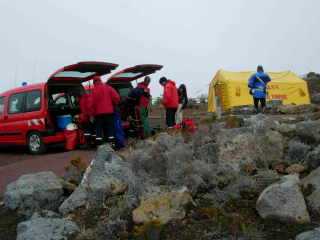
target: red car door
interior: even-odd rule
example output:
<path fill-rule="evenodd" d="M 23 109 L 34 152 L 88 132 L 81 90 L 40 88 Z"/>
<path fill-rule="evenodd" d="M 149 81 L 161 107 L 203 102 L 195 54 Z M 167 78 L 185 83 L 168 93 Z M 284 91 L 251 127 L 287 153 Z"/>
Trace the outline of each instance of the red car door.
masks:
<path fill-rule="evenodd" d="M 1 96 L 0 99 L 0 143 L 5 143 L 5 137 L 4 126 L 5 110 L 4 112 L 5 108 L 5 104 L 6 98 L 5 96 Z"/>
<path fill-rule="evenodd" d="M 9 98 L 7 100 L 8 103 L 6 107 L 5 112 L 2 128 L 3 142 L 10 144 L 25 144 L 24 133 L 28 123 L 25 117 L 24 108 L 26 93 L 14 93 L 7 97 Z"/>

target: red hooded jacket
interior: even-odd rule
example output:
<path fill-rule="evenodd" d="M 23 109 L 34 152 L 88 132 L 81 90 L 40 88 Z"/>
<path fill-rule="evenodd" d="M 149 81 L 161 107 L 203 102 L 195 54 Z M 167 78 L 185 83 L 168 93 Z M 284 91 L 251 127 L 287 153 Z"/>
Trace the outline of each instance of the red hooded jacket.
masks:
<path fill-rule="evenodd" d="M 140 83 L 139 83 L 137 87 L 143 89 L 144 93 L 145 94 L 141 96 L 140 99 L 139 103 L 139 107 L 142 107 L 147 108 L 149 105 L 150 99 L 150 95 L 149 97 L 145 96 L 150 94 L 150 90 L 148 86 L 148 85 L 143 82 L 142 82 Z"/>
<path fill-rule="evenodd" d="M 162 102 L 166 109 L 167 108 L 178 108 L 179 102 L 178 92 L 176 86 L 175 82 L 171 80 L 168 80 L 164 87 L 163 100 Z"/>
<path fill-rule="evenodd" d="M 94 81 L 94 87 L 92 93 L 92 107 L 93 113 L 96 117 L 96 115 L 105 114 L 110 114 L 114 113 L 114 106 L 120 103 L 120 97 L 118 93 L 110 86 L 102 83 L 101 79 L 99 78 L 95 78 Z"/>
<path fill-rule="evenodd" d="M 92 105 L 92 98 L 90 94 L 85 94 L 81 96 L 79 100 L 80 113 L 79 118 L 80 123 L 85 123 L 89 121 L 91 116 L 93 116 Z"/>

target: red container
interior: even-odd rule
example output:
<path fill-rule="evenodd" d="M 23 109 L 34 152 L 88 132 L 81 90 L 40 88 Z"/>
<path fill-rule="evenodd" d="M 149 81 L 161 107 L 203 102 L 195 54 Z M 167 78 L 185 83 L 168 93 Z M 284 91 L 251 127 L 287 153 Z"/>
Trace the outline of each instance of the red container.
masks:
<path fill-rule="evenodd" d="M 75 130 L 71 131 L 65 130 L 64 132 L 66 140 L 65 144 L 65 148 L 68 152 L 69 151 L 76 149 L 76 147 L 78 143 L 78 130 Z"/>

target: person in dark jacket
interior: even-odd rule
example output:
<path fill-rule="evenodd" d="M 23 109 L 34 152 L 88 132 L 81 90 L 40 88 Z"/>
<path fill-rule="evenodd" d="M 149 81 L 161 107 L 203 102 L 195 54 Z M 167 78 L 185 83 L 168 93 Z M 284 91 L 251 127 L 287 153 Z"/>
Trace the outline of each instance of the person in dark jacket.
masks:
<path fill-rule="evenodd" d="M 254 104 L 256 112 L 258 113 L 259 111 L 259 101 L 261 104 L 261 109 L 263 113 L 265 110 L 266 105 L 267 89 L 267 85 L 271 80 L 271 79 L 268 74 L 265 73 L 263 68 L 262 66 L 258 66 L 257 68 L 257 72 L 251 76 L 249 80 L 248 81 L 248 86 L 250 89 L 250 93 L 253 97 Z"/>
<path fill-rule="evenodd" d="M 144 81 L 140 83 L 133 89 L 131 91 L 128 96 L 127 103 L 128 110 L 134 122 L 134 127 L 139 137 L 144 138 L 150 136 L 151 132 L 148 119 L 148 110 L 151 98 L 149 86 L 151 80 L 149 76 L 145 77 Z"/>
<path fill-rule="evenodd" d="M 138 84 L 137 87 L 140 91 L 141 92 L 138 105 L 137 108 L 138 113 L 140 116 L 141 121 L 143 129 L 142 138 L 145 138 L 150 136 L 151 134 L 151 130 L 149 122 L 148 113 L 149 115 L 149 107 L 151 98 L 149 86 L 151 80 L 149 76 L 145 77 L 144 81 Z"/>
<path fill-rule="evenodd" d="M 176 124 L 181 124 L 183 120 L 183 111 L 186 107 L 188 103 L 187 90 L 185 85 L 183 84 L 181 84 L 178 89 L 179 103 L 179 105 L 176 114 Z"/>
<path fill-rule="evenodd" d="M 93 78 L 94 86 L 92 93 L 92 109 L 95 117 L 96 129 L 96 141 L 98 145 L 104 142 L 108 142 L 114 144 L 115 140 L 114 117 L 115 106 L 119 104 L 120 100 L 120 96 L 110 85 L 104 84 L 99 76 L 96 76 Z"/>
<path fill-rule="evenodd" d="M 160 78 L 159 82 L 164 88 L 162 103 L 166 110 L 166 123 L 168 128 L 170 128 L 174 127 L 175 123 L 175 115 L 178 108 L 179 102 L 179 98 L 178 93 L 175 82 L 164 77 Z"/>

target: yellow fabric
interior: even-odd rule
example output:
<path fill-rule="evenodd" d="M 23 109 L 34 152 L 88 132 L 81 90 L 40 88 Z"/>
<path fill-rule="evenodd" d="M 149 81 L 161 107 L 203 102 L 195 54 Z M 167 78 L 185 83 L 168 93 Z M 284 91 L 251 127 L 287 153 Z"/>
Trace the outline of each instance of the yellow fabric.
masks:
<path fill-rule="evenodd" d="M 220 100 L 223 111 L 236 106 L 253 105 L 253 100 L 251 95 L 249 94 L 248 81 L 251 76 L 255 72 L 232 72 L 221 70 L 220 69 L 210 84 L 208 96 L 208 112 L 215 112 L 217 104 L 216 101 L 217 96 Z M 268 100 L 274 100 L 279 99 L 283 101 L 283 104 L 294 104 L 299 105 L 306 104 L 310 104 L 310 97 L 307 84 L 305 81 L 292 72 L 288 71 L 289 72 L 270 72 L 268 73 L 272 80 L 268 85 Z"/>

